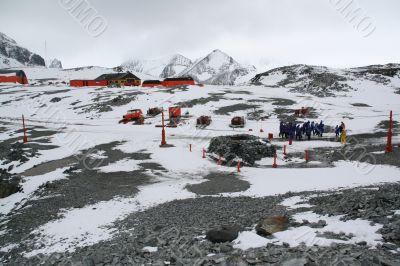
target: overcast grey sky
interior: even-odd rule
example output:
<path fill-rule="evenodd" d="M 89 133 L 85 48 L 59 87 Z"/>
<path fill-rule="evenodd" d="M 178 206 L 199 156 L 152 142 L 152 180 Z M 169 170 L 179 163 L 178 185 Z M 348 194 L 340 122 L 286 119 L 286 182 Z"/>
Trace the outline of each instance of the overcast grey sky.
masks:
<path fill-rule="evenodd" d="M 153 58 L 174 53 L 180 53 L 192 59 L 205 55 L 218 47 L 242 63 L 259 65 L 287 63 L 301 63 L 339 67 L 395 62 L 400 63 L 400 0 L 202 0 L 33 0 L 0 0 L 0 31 L 10 36 L 23 46 L 44 56 L 44 43 L 46 39 L 48 56 L 61 59 L 65 67 L 89 65 L 115 66 L 132 57 Z M 102 34 L 94 38 L 84 24 L 77 21 L 73 11 L 65 8 L 81 1 L 91 4 L 100 18 L 93 25 L 103 29 L 101 23 L 106 22 L 107 26 Z M 357 13 L 346 14 L 359 8 Z M 344 10 L 345 4 L 350 6 Z"/>

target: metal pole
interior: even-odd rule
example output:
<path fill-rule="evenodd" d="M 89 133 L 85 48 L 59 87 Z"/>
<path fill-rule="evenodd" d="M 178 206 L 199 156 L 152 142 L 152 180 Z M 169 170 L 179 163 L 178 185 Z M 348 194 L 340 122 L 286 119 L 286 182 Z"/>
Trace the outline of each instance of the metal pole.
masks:
<path fill-rule="evenodd" d="M 24 118 L 24 115 L 22 115 L 23 127 L 23 132 L 24 134 L 23 139 L 23 143 L 27 143 L 28 140 L 27 139 L 26 130 Z"/>
<path fill-rule="evenodd" d="M 387 144 L 385 151 L 387 153 L 393 152 L 392 151 L 392 128 L 393 124 L 392 117 L 392 111 L 390 111 L 389 129 L 388 131 Z"/>
<path fill-rule="evenodd" d="M 166 141 L 165 127 L 164 122 L 164 112 L 162 109 L 162 137 L 161 146 L 163 146 L 167 144 Z"/>

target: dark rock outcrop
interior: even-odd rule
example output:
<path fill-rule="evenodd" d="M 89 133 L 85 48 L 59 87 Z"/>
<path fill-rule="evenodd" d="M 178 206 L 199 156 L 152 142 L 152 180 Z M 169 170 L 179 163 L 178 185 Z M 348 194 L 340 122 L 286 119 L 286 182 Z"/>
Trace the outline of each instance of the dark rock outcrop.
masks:
<path fill-rule="evenodd" d="M 265 157 L 273 157 L 275 152 L 275 148 L 271 145 L 267 139 L 262 139 L 258 137 L 252 135 L 244 134 L 239 134 L 241 135 L 223 136 L 215 137 L 211 139 L 208 151 L 224 158 L 224 162 L 228 165 L 235 165 L 238 159 L 240 159 L 243 165 L 254 165 L 256 161 L 261 159 Z"/>

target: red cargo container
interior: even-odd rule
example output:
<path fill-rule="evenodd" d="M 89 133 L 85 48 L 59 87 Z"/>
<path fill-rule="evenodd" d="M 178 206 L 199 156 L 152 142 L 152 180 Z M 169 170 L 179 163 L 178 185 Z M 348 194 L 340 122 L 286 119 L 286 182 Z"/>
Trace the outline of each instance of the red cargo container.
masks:
<path fill-rule="evenodd" d="M 169 107 L 168 111 L 170 119 L 172 117 L 180 117 L 181 115 L 181 107 Z"/>
<path fill-rule="evenodd" d="M 78 87 L 95 86 L 108 86 L 108 81 L 106 80 L 71 80 L 70 82 L 70 86 L 73 87 Z"/>

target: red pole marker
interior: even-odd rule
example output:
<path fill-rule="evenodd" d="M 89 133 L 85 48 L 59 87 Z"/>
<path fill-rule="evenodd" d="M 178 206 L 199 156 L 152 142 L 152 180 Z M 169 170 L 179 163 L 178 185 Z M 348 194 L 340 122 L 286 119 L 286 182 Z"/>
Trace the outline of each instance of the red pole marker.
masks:
<path fill-rule="evenodd" d="M 165 127 L 164 120 L 164 111 L 162 111 L 162 137 L 161 146 L 163 146 L 167 144 L 166 141 Z"/>
<path fill-rule="evenodd" d="M 308 162 L 309 160 L 309 155 L 308 150 L 305 150 L 305 161 Z"/>
<path fill-rule="evenodd" d="M 237 172 L 240 173 L 241 172 L 240 167 L 240 160 L 238 160 L 237 165 Z"/>
<path fill-rule="evenodd" d="M 284 150 L 283 154 L 286 155 L 287 155 L 286 148 L 286 143 L 284 146 Z"/>
<path fill-rule="evenodd" d="M 206 152 L 204 148 L 203 149 L 202 158 L 206 158 Z"/>
<path fill-rule="evenodd" d="M 389 129 L 388 131 L 387 144 L 385 150 L 386 153 L 389 153 L 393 151 L 392 146 L 392 128 L 393 124 L 392 117 L 392 111 L 390 111 Z"/>
<path fill-rule="evenodd" d="M 277 162 L 277 156 L 275 152 L 274 155 L 274 162 L 272 166 L 273 168 L 277 168 L 278 167 Z"/>
<path fill-rule="evenodd" d="M 28 140 L 27 139 L 26 130 L 24 118 L 24 115 L 22 115 L 23 129 L 24 136 L 23 137 L 23 143 L 27 143 Z"/>
<path fill-rule="evenodd" d="M 189 144 L 189 149 L 191 153 L 192 151 L 192 144 Z"/>

